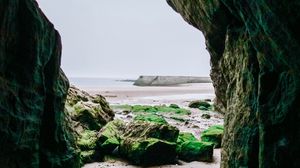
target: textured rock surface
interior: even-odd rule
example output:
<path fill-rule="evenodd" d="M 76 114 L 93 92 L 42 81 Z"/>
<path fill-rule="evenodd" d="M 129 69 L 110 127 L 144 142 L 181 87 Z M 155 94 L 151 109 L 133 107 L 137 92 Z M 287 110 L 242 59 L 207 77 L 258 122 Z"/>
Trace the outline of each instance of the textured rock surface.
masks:
<path fill-rule="evenodd" d="M 211 75 L 220 107 L 225 111 L 225 129 L 223 141 L 222 160 L 222 167 L 300 167 L 300 159 L 294 159 L 300 152 L 300 111 L 299 107 L 300 97 L 300 45 L 300 14 L 298 10 L 300 6 L 300 1 L 296 0 L 287 1 L 275 0 L 271 1 L 263 0 L 212 0 L 208 1 L 202 0 L 168 0 L 169 5 L 182 15 L 186 21 L 203 32 L 206 39 L 207 47 L 211 55 Z"/>
<path fill-rule="evenodd" d="M 120 154 L 124 157 L 131 161 L 132 163 L 140 165 L 159 165 L 169 163 L 173 163 L 176 158 L 176 143 L 179 132 L 178 128 L 168 125 L 155 123 L 151 122 L 135 121 L 128 124 L 122 137 L 121 143 L 119 148 L 120 150 Z"/>
<path fill-rule="evenodd" d="M 66 99 L 65 109 L 66 119 L 68 123 L 69 127 L 69 132 L 72 133 L 76 140 L 76 144 L 79 148 L 80 156 L 80 164 L 82 165 L 85 163 L 96 161 L 101 161 L 102 157 L 104 156 L 104 152 L 98 144 L 98 138 L 97 134 L 100 129 L 114 118 L 114 113 L 110 107 L 108 103 L 104 97 L 100 95 L 93 96 L 73 86 L 71 86 L 68 91 L 67 100 Z"/>
<path fill-rule="evenodd" d="M 79 167 L 79 156 L 73 147 L 74 141 L 71 135 L 67 133 L 64 112 L 64 103 L 68 87 L 68 81 L 60 69 L 61 43 L 59 34 L 43 14 L 34 0 L 0 0 L 0 167 L 9 168 L 16 168 L 20 167 L 25 168 L 53 167 L 57 168 L 74 167 Z"/>
<path fill-rule="evenodd" d="M 111 108 L 110 108 L 108 103 L 104 97 L 100 95 L 97 95 L 93 96 L 73 86 L 71 86 L 68 91 L 67 102 L 66 100 L 66 105 L 65 105 L 68 116 L 70 116 L 72 125 L 72 128 L 74 128 L 76 132 L 80 133 L 81 131 L 85 129 L 99 131 L 103 126 L 114 118 L 114 113 Z"/>

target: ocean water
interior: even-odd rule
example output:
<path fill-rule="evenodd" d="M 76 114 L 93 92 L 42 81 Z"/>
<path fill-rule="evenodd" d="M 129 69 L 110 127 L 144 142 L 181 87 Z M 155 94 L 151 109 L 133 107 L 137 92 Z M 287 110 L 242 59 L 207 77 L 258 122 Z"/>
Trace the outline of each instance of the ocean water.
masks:
<path fill-rule="evenodd" d="M 77 86 L 75 87 L 84 88 L 89 88 L 106 87 L 127 87 L 134 86 L 133 84 L 135 79 L 130 79 L 112 78 L 89 78 L 75 77 L 71 77 L 69 78 L 70 84 Z M 132 81 L 127 81 L 127 80 L 131 80 Z"/>

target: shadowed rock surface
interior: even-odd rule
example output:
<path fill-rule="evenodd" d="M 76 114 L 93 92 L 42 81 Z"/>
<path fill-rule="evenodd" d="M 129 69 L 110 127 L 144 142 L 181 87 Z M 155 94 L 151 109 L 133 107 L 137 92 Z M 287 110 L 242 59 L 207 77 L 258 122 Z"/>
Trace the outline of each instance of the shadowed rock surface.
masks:
<path fill-rule="evenodd" d="M 67 130 L 64 113 L 64 104 L 69 84 L 67 79 L 60 69 L 61 49 L 61 41 L 58 33 L 40 10 L 35 0 L 1 0 L 0 3 L 0 167 L 7 168 L 38 168 L 42 167 L 65 168 L 67 167 L 72 168 L 79 167 L 79 156 L 74 147 L 74 138 Z"/>
<path fill-rule="evenodd" d="M 300 111 L 299 107 L 300 97 L 300 48 L 299 44 L 300 38 L 300 14 L 298 10 L 300 6 L 300 1 L 296 0 L 287 1 L 275 0 L 271 1 L 263 0 L 213 0 L 209 1 L 201 0 L 167 0 L 170 6 L 182 15 L 186 21 L 203 32 L 206 39 L 206 44 L 211 56 L 211 75 L 218 100 L 219 108 L 225 110 L 225 130 L 223 139 L 222 160 L 222 167 L 262 167 L 300 167 L 300 159 L 295 158 L 300 152 Z"/>
<path fill-rule="evenodd" d="M 183 76 L 140 76 L 134 83 L 134 85 L 139 86 L 168 86 L 181 84 L 194 83 L 211 83 L 211 79 L 208 77 L 201 77 Z"/>

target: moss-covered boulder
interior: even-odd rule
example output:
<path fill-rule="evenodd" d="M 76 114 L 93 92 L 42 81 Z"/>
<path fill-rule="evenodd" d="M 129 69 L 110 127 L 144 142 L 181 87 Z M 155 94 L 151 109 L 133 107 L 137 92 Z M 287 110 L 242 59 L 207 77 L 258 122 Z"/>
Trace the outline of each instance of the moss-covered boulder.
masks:
<path fill-rule="evenodd" d="M 123 135 L 124 138 L 130 137 L 139 138 L 155 138 L 163 140 L 172 142 L 176 142 L 178 137 L 179 131 L 176 127 L 166 124 L 160 124 L 151 122 L 135 121 L 130 123 L 126 126 L 126 130 Z"/>
<path fill-rule="evenodd" d="M 172 108 L 179 109 L 180 107 L 176 104 L 170 104 L 169 107 Z"/>
<path fill-rule="evenodd" d="M 213 155 L 213 144 L 208 142 L 196 141 L 186 141 L 182 143 L 179 150 L 178 151 L 178 155 L 179 159 L 181 159 L 185 161 L 203 161 L 208 162 L 212 161 Z"/>
<path fill-rule="evenodd" d="M 97 143 L 100 149 L 103 153 L 112 153 L 114 149 L 116 149 L 120 144 L 121 136 L 126 128 L 125 129 L 126 123 L 121 120 L 115 120 L 110 122 L 101 129 L 98 134 L 98 139 Z"/>
<path fill-rule="evenodd" d="M 126 130 L 122 137 L 122 140 L 120 146 L 120 154 L 124 157 L 131 161 L 132 163 L 140 165 L 157 165 L 174 162 L 176 158 L 176 141 L 178 136 L 179 130 L 175 127 L 169 125 L 150 122 L 135 121 L 129 124 L 126 128 Z"/>
<path fill-rule="evenodd" d="M 121 155 L 128 159 L 134 164 L 147 166 L 152 165 L 159 165 L 163 164 L 172 163 L 175 161 L 176 157 L 176 143 L 158 139 L 156 138 L 126 138 L 122 141 L 121 145 L 120 150 Z"/>
<path fill-rule="evenodd" d="M 221 146 L 223 136 L 224 132 L 224 127 L 221 125 L 214 125 L 216 126 L 212 126 L 205 130 L 201 133 L 201 141 L 208 142 L 209 142 L 213 143 L 215 148 L 220 148 Z"/>
<path fill-rule="evenodd" d="M 92 162 L 96 161 L 100 161 L 101 159 L 100 153 L 98 152 L 96 147 L 97 145 L 97 132 L 95 131 L 88 130 L 84 130 L 79 136 L 78 141 L 77 139 L 77 144 L 80 150 L 80 157 L 81 165 Z"/>
<path fill-rule="evenodd" d="M 105 98 L 99 95 L 95 96 L 93 96 L 73 86 L 71 86 L 68 91 L 68 94 L 66 104 L 66 109 L 72 120 L 75 122 L 74 127 L 78 127 L 78 123 L 82 128 L 83 129 L 94 130 L 99 131 L 99 129 L 103 127 L 107 122 L 111 121 L 114 117 L 114 113 L 112 109 L 110 108 L 108 103 L 105 99 Z"/>
<path fill-rule="evenodd" d="M 98 132 L 89 130 L 85 130 L 79 135 L 79 139 L 77 140 L 77 144 L 81 150 L 92 150 L 96 148 L 97 137 L 97 133 Z"/>
<path fill-rule="evenodd" d="M 143 114 L 145 115 L 140 114 L 140 115 L 135 116 L 133 120 L 136 121 L 144 121 L 157 123 L 162 124 L 168 124 L 166 120 L 162 117 L 154 114 Z"/>
<path fill-rule="evenodd" d="M 181 132 L 178 137 L 177 141 L 177 145 L 176 149 L 178 156 L 179 159 L 186 161 L 205 161 L 207 162 L 212 161 L 213 153 L 213 145 L 212 143 L 204 142 L 200 142 L 192 133 L 182 132 Z"/>
<path fill-rule="evenodd" d="M 188 105 L 188 107 L 193 108 L 201 108 L 201 110 L 206 110 L 210 108 L 211 108 L 211 104 L 207 103 L 209 102 L 197 100 L 195 101 L 191 101 Z"/>

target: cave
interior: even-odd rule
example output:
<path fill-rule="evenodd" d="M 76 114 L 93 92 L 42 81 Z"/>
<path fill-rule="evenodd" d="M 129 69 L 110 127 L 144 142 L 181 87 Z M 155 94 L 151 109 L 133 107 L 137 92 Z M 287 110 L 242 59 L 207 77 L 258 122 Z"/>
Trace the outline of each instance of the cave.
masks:
<path fill-rule="evenodd" d="M 206 44 L 210 53 L 212 69 L 211 75 L 216 93 L 218 106 L 225 114 L 225 129 L 222 147 L 222 158 L 221 167 L 262 167 L 300 167 L 300 160 L 296 157 L 300 150 L 299 142 L 300 136 L 299 110 L 300 94 L 300 73 L 299 42 L 300 38 L 299 27 L 300 14 L 296 11 L 300 5 L 300 1 L 294 0 L 287 2 L 283 1 L 251 0 L 247 1 L 237 0 L 216 0 L 212 1 L 196 0 L 167 0 L 170 6 L 184 18 L 188 23 L 202 31 L 206 39 Z M 73 139 L 69 132 L 63 109 L 69 84 L 63 72 L 60 68 L 61 46 L 59 34 L 40 9 L 35 0 L 0 0 L 0 93 L 0 167 L 16 168 L 21 167 L 79 167 L 79 157 L 74 146 Z"/>

